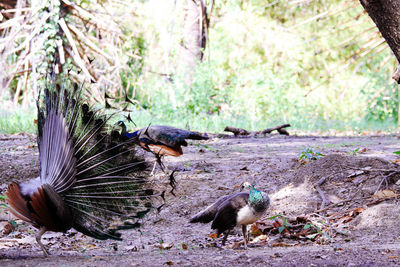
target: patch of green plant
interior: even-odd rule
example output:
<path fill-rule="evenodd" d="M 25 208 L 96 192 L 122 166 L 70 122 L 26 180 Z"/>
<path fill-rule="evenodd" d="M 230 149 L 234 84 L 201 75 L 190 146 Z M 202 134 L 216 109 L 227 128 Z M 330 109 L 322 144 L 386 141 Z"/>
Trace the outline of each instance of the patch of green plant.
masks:
<path fill-rule="evenodd" d="M 304 225 L 304 229 L 313 229 L 318 233 L 313 234 L 309 236 L 310 239 L 314 239 L 317 236 L 321 236 L 327 238 L 327 240 L 330 240 L 332 238 L 326 232 L 321 230 L 322 229 L 313 223 L 311 222 L 308 224 Z M 322 242 L 323 244 L 323 239 Z"/>
<path fill-rule="evenodd" d="M 306 161 L 316 160 L 320 158 L 321 157 L 325 156 L 325 155 L 318 151 L 311 148 L 306 148 L 306 149 L 302 151 L 298 154 L 299 156 L 299 160 L 308 160 Z"/>
<path fill-rule="evenodd" d="M 347 153 L 347 154 L 355 156 L 360 153 L 360 148 L 356 148 L 356 149 L 351 150 L 348 152 Z"/>
<path fill-rule="evenodd" d="M 217 149 L 211 146 L 198 143 L 197 143 L 194 145 L 200 149 L 203 148 L 209 150 L 213 152 L 217 152 Z"/>

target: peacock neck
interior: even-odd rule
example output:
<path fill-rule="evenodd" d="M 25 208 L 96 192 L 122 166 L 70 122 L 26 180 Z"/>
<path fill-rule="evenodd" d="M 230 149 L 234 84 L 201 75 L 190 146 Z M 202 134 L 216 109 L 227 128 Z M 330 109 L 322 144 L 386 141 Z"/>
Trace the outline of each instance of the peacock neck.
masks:
<path fill-rule="evenodd" d="M 122 133 L 122 135 L 126 135 L 127 133 L 127 128 L 125 124 L 124 123 L 121 125 L 122 129 L 121 135 Z"/>

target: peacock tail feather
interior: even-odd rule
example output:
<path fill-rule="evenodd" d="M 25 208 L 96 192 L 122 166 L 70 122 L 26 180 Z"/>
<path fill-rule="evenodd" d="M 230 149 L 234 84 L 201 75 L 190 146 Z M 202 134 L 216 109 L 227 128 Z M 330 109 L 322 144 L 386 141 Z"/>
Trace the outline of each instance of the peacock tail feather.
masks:
<path fill-rule="evenodd" d="M 65 203 L 71 210 L 73 218 L 73 228 L 85 234 L 98 239 L 121 239 L 118 230 L 136 227 L 140 226 L 140 221 L 155 205 L 155 199 L 163 194 L 153 191 L 153 186 L 149 181 L 148 163 L 144 159 L 142 149 L 138 149 L 138 138 L 125 139 L 109 125 L 109 121 L 117 113 L 106 114 L 100 109 L 96 109 L 81 99 L 83 88 L 67 81 L 52 81 L 48 82 L 44 89 L 40 91 L 37 103 L 38 113 L 38 141 L 40 153 L 41 183 L 50 185 L 62 198 Z"/>

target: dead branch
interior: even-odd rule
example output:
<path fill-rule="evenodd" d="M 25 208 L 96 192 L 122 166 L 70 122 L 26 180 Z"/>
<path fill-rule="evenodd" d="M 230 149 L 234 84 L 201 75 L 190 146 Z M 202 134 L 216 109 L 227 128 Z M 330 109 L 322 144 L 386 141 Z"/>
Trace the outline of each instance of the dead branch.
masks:
<path fill-rule="evenodd" d="M 94 51 L 106 58 L 109 62 L 110 63 L 112 63 L 112 58 L 106 53 L 102 50 L 95 44 L 87 38 L 86 37 L 79 29 L 72 24 L 67 24 L 67 27 L 78 37 L 82 40 Z"/>
<path fill-rule="evenodd" d="M 261 130 L 261 134 L 266 135 L 266 134 L 270 134 L 272 131 L 277 130 L 279 134 L 289 135 L 289 134 L 284 128 L 292 126 L 289 124 L 282 124 L 284 125 L 277 126 L 273 128 L 268 128 L 262 131 Z"/>
<path fill-rule="evenodd" d="M 244 129 L 240 128 L 230 127 L 232 126 L 226 126 L 224 130 L 224 131 L 233 133 L 235 137 L 239 135 L 245 136 L 252 135 L 254 136 L 257 135 L 261 134 L 265 136 L 266 134 L 270 134 L 272 131 L 276 130 L 280 134 L 289 136 L 289 134 L 285 128 L 292 126 L 289 124 L 284 124 L 272 128 L 268 128 L 262 131 L 248 131 Z"/>
<path fill-rule="evenodd" d="M 85 75 L 90 79 L 88 80 L 96 81 L 96 80 L 89 72 L 80 56 L 74 40 L 72 37 L 71 33 L 68 28 L 63 18 L 62 17 L 59 21 L 59 24 L 61 28 L 65 34 L 71 46 L 73 51 L 72 50 L 73 54 L 69 53 L 77 64 L 82 70 Z"/>
<path fill-rule="evenodd" d="M 248 134 L 249 136 L 250 132 L 244 129 L 238 128 L 227 126 L 226 126 L 224 130 L 224 131 L 231 132 L 235 135 L 233 136 L 243 135 L 247 136 Z"/>

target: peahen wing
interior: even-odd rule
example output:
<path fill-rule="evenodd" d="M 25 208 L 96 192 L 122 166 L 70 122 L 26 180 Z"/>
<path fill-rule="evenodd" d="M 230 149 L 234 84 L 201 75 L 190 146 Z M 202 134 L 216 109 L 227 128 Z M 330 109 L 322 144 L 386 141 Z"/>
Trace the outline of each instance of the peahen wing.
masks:
<path fill-rule="evenodd" d="M 217 233 L 218 235 L 236 226 L 237 220 L 237 214 L 241 208 L 247 205 L 249 194 L 244 192 L 240 192 L 232 195 L 219 205 L 218 210 L 212 223 L 211 228 L 213 229 L 217 229 Z"/>
<path fill-rule="evenodd" d="M 215 202 L 202 211 L 201 211 L 191 218 L 189 222 L 191 223 L 195 223 L 199 222 L 204 223 L 208 223 L 212 221 L 215 217 L 216 213 L 217 214 L 219 206 L 227 199 L 231 197 L 229 196 L 225 196 L 221 197 Z"/>

